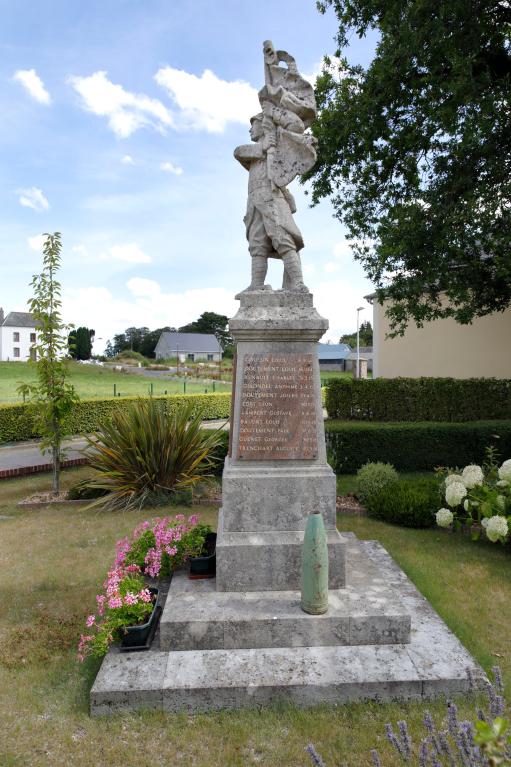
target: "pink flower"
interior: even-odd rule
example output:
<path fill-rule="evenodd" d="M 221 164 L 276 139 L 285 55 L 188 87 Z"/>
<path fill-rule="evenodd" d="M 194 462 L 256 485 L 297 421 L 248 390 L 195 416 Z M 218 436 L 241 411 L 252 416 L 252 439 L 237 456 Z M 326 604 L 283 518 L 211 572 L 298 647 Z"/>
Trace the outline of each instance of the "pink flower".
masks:
<path fill-rule="evenodd" d="M 124 600 L 124 604 L 129 606 L 137 604 L 138 600 L 137 596 L 132 593 L 133 592 L 129 592 L 125 595 Z"/>
<path fill-rule="evenodd" d="M 103 595 L 98 595 L 97 594 L 96 599 L 98 606 L 98 611 L 100 616 L 104 616 L 104 607 L 106 599 L 107 598 Z"/>
<path fill-rule="evenodd" d="M 121 597 L 113 596 L 108 601 L 108 606 L 110 609 L 114 609 L 122 607 L 122 599 Z"/>
<path fill-rule="evenodd" d="M 188 524 L 193 527 L 194 526 L 195 526 L 198 524 L 199 516 L 196 514 L 192 515 L 191 515 L 188 520 Z"/>
<path fill-rule="evenodd" d="M 88 627 L 92 627 L 95 622 L 95 615 L 89 615 L 87 618 L 86 622 L 86 626 Z"/>
<path fill-rule="evenodd" d="M 175 519 L 180 521 L 184 521 L 185 520 L 185 516 L 182 514 L 177 514 L 176 516 L 175 514 Z"/>
<path fill-rule="evenodd" d="M 139 597 L 143 602 L 148 603 L 152 601 L 152 595 L 148 588 L 141 590 L 139 593 Z"/>
<path fill-rule="evenodd" d="M 166 553 L 170 556 L 174 556 L 176 555 L 178 551 L 177 547 L 173 546 L 175 547 L 166 546 L 165 549 Z"/>

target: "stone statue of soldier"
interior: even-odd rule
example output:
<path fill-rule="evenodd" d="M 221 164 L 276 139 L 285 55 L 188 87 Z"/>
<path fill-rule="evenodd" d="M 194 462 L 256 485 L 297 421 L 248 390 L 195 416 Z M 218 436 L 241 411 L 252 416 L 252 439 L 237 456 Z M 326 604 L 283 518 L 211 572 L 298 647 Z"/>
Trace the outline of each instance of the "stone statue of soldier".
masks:
<path fill-rule="evenodd" d="M 250 136 L 254 143 L 237 147 L 233 155 L 249 172 L 247 212 L 244 220 L 252 263 L 251 283 L 247 290 L 272 289 L 265 282 L 269 258 L 281 258 L 284 268 L 283 289 L 301 292 L 309 291 L 304 284 L 299 253 L 304 245 L 301 233 L 293 218 L 296 207 L 294 199 L 287 186 L 296 176 L 309 170 L 315 162 L 316 155 L 313 137 L 305 132 L 317 113 L 312 86 L 299 75 L 293 58 L 284 51 L 275 51 L 271 42 L 265 41 L 264 46 L 265 68 L 265 85 L 258 94 L 263 111 L 251 118 Z M 283 61 L 287 67 L 278 66 Z"/>

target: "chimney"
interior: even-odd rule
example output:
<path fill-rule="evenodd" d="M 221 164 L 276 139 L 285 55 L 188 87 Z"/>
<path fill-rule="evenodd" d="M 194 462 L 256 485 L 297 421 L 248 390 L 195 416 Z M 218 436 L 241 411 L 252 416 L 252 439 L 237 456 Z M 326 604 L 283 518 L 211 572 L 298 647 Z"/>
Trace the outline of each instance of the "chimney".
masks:
<path fill-rule="evenodd" d="M 0 307 L 0 325 L 2 325 L 4 321 L 4 311 L 2 307 Z"/>

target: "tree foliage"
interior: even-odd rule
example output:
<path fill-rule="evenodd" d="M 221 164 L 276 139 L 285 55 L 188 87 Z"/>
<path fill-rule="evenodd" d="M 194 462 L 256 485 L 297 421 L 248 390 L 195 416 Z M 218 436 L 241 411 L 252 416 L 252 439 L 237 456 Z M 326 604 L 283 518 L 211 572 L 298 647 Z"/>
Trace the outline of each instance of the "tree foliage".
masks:
<path fill-rule="evenodd" d="M 35 350 L 37 361 L 37 385 L 22 384 L 17 388 L 21 394 L 30 396 L 32 405 L 36 411 L 38 423 L 42 435 L 41 450 L 51 449 L 53 472 L 52 490 L 54 494 L 59 494 L 60 470 L 62 451 L 62 440 L 66 433 L 64 423 L 67 416 L 78 399 L 73 387 L 68 381 L 69 373 L 64 355 L 68 350 L 68 333 L 70 326 L 63 323 L 61 315 L 61 287 L 55 276 L 60 267 L 61 237 L 59 231 L 52 234 L 45 234 L 46 239 L 43 245 L 43 269 L 40 275 L 34 275 L 31 283 L 33 297 L 28 304 L 38 329 L 36 343 L 31 347 Z"/>
<path fill-rule="evenodd" d="M 81 360 L 88 360 L 91 358 L 92 350 L 92 340 L 95 334 L 95 330 L 82 326 L 72 330 L 68 337 L 69 353 L 74 359 Z"/>
<path fill-rule="evenodd" d="M 214 334 L 224 351 L 233 345 L 233 340 L 228 331 L 228 317 L 224 315 L 220 315 L 214 312 L 203 312 L 197 320 L 179 328 L 179 332 L 197 333 Z"/>
<path fill-rule="evenodd" d="M 361 347 L 371 347 L 373 344 L 373 330 L 370 321 L 364 321 L 360 324 L 359 331 L 359 342 Z M 356 331 L 348 334 L 343 334 L 340 338 L 338 342 L 348 344 L 351 348 L 356 348 L 357 335 Z"/>
<path fill-rule="evenodd" d="M 449 316 L 462 323 L 509 306 L 511 299 L 511 115 L 510 104 L 511 64 L 511 6 L 505 0 L 325 0 L 317 5 L 322 13 L 332 6 L 339 22 L 337 60 L 327 59 L 315 86 L 320 115 L 312 129 L 318 140 L 318 162 L 306 178 L 312 179 L 312 203 L 331 196 L 337 218 L 344 223 L 353 242 L 354 254 L 376 286 L 378 299 L 391 298 L 389 313 L 393 334 L 402 332 L 411 318 L 420 326 L 424 321 Z M 351 34 L 361 37 L 373 29 L 379 36 L 374 59 L 367 69 L 350 64 L 345 54 Z"/>

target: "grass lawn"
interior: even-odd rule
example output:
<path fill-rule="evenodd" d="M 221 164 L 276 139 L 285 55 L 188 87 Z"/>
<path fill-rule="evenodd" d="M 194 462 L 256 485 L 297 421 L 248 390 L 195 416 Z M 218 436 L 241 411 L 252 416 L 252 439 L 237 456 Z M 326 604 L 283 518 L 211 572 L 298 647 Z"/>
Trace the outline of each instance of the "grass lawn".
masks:
<path fill-rule="evenodd" d="M 77 391 L 79 396 L 83 398 L 108 398 L 113 397 L 115 383 L 117 394 L 124 396 L 144 396 L 148 394 L 152 383 L 154 396 L 163 395 L 166 391 L 170 394 L 183 393 L 184 383 L 182 378 L 178 380 L 163 379 L 136 374 L 123 373 L 114 371 L 93 365 L 82 365 L 75 362 L 70 362 L 71 380 Z M 34 365 L 21 362 L 0 362 L 0 403 L 13 403 L 22 401 L 16 390 L 19 383 L 36 383 L 36 370 Z M 186 380 L 186 393 L 204 393 L 206 389 L 209 394 L 213 391 L 213 384 Z M 223 392 L 231 390 L 231 384 L 227 382 L 221 382 L 215 381 L 215 391 Z"/>
<path fill-rule="evenodd" d="M 369 749 L 378 746 L 384 767 L 398 764 L 396 754 L 385 745 L 384 723 L 406 718 L 413 733 L 422 733 L 421 720 L 425 707 L 419 703 L 361 704 L 300 710 L 290 706 L 195 716 L 146 712 L 109 718 L 90 719 L 88 713 L 88 694 L 99 664 L 92 660 L 81 666 L 75 661 L 76 643 L 86 615 L 94 604 L 94 595 L 113 559 L 115 541 L 151 512 L 116 514 L 66 507 L 39 510 L 18 508 L 15 501 L 50 484 L 49 475 L 0 482 L 0 514 L 12 517 L 0 522 L 0 761 L 1 767 L 52 767 L 74 765 L 89 767 L 146 767 L 174 765 L 200 767 L 263 765 L 269 766 L 311 767 L 303 748 L 312 740 L 329 767 L 370 765 Z M 434 531 L 407 530 L 364 518 L 339 517 L 339 528 L 353 531 L 361 538 L 381 541 L 486 670 L 498 663 L 511 690 L 511 654 L 508 637 L 511 596 L 511 558 L 508 549 Z M 88 470 L 80 469 L 63 472 L 64 485 L 69 485 Z M 444 716 L 445 705 L 440 702 L 427 705 L 437 719 Z M 460 701 L 461 716 L 472 717 L 474 702 Z M 204 519 L 216 523 L 216 510 L 200 509 Z M 176 507 L 156 510 L 158 515 L 177 512 Z"/>

